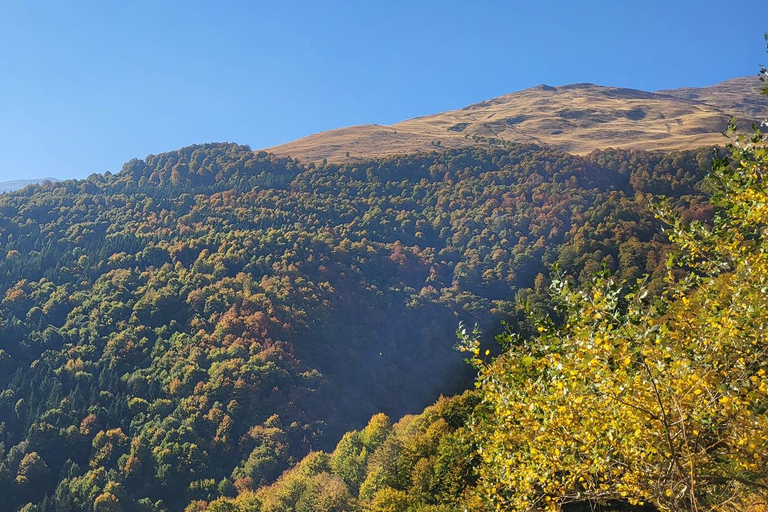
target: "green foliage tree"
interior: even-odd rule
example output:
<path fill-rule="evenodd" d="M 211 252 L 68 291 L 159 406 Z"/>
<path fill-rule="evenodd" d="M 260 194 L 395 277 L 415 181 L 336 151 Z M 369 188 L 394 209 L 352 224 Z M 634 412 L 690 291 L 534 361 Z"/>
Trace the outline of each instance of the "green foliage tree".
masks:
<path fill-rule="evenodd" d="M 313 511 L 317 510 L 338 511 L 389 510 L 444 512 L 468 507 L 473 510 L 478 506 L 469 492 L 473 485 L 471 444 L 467 441 L 465 426 L 477 402 L 476 394 L 468 392 L 456 397 L 441 399 L 418 416 L 407 416 L 392 426 L 385 415 L 375 415 L 363 430 L 350 432 L 339 442 L 333 454 L 313 452 L 281 476 L 276 483 L 256 491 L 244 490 L 235 499 L 222 499 L 212 502 L 209 508 L 231 506 L 235 512 L 275 512 L 287 510 Z M 429 492 L 424 492 L 423 479 L 430 481 Z M 358 481 L 362 476 L 363 482 L 358 493 Z M 451 480 L 438 481 L 443 476 Z"/>

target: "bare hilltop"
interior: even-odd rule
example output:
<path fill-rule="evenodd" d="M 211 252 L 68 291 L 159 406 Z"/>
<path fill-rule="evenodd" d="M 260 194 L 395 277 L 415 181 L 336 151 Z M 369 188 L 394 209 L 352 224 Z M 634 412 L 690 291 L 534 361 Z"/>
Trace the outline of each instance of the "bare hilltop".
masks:
<path fill-rule="evenodd" d="M 587 84 L 575 84 L 556 87 L 544 85 L 508 94 L 459 109 L 415 118 L 389 125 L 361 125 L 325 131 L 265 150 L 281 156 L 291 156 L 305 162 L 343 162 L 376 157 L 434 151 L 443 148 L 497 145 L 512 143 L 535 143 L 553 146 L 574 154 L 585 154 L 597 149 L 616 148 L 655 150 L 680 150 L 724 143 L 722 133 L 731 117 L 736 117 L 743 123 L 759 122 L 768 116 L 768 97 L 758 95 L 761 83 L 757 77 L 741 77 L 703 88 L 684 88 L 652 92 Z"/>

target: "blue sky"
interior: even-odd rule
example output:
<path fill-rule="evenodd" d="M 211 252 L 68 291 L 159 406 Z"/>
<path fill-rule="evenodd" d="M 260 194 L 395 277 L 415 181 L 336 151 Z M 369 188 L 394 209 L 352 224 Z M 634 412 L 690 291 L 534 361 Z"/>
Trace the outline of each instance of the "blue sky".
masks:
<path fill-rule="evenodd" d="M 768 2 L 751 0 L 571 1 L 396 1 L 133 1 L 129 2 L 0 0 L 0 181 L 49 176 L 61 178 L 84 177 L 95 172 L 118 171 L 126 160 L 202 142 L 233 141 L 259 149 L 327 129 L 363 123 L 386 123 L 450 109 L 542 83 L 553 85 L 586 82 L 651 90 L 684 86 L 702 86 L 757 72 L 759 63 L 768 63 L 762 34 L 768 30 Z"/>

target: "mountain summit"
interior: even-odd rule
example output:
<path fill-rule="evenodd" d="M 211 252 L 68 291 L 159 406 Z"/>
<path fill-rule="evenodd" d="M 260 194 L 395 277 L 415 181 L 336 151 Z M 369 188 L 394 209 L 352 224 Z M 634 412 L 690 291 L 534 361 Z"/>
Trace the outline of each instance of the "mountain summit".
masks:
<path fill-rule="evenodd" d="M 427 152 L 442 148 L 530 143 L 550 145 L 575 154 L 584 154 L 607 147 L 650 150 L 680 150 L 724 143 L 722 133 L 733 115 L 746 123 L 757 122 L 768 116 L 768 98 L 759 96 L 761 81 L 756 77 L 741 77 L 703 88 L 684 88 L 651 92 L 590 84 L 574 84 L 556 87 L 542 85 L 470 105 L 460 109 L 411 119 L 391 125 L 361 125 L 322 132 L 265 150 L 280 156 L 291 156 L 307 162 L 341 162 L 400 154 Z"/>

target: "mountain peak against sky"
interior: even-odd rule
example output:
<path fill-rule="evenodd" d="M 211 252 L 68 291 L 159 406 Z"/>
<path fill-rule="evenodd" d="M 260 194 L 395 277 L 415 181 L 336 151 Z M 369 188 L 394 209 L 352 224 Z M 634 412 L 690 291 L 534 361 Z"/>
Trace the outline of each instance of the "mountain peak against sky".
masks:
<path fill-rule="evenodd" d="M 472 104 L 456 110 L 418 117 L 389 125 L 361 125 L 327 131 L 267 149 L 280 156 L 291 156 L 304 161 L 322 161 L 341 162 L 398 154 L 428 152 L 444 148 L 530 143 L 550 145 L 575 154 L 585 154 L 596 149 L 617 148 L 652 150 L 679 150 L 724 143 L 722 133 L 733 115 L 747 123 L 759 121 L 768 115 L 768 98 L 758 95 L 761 82 L 755 77 L 740 77 L 704 88 L 684 88 L 652 92 L 584 83 L 558 86 L 542 85 Z"/>

